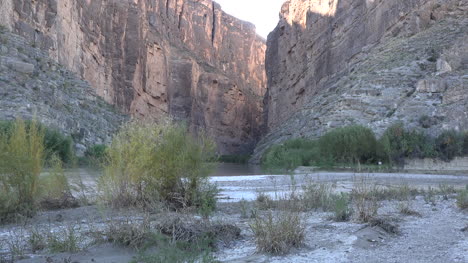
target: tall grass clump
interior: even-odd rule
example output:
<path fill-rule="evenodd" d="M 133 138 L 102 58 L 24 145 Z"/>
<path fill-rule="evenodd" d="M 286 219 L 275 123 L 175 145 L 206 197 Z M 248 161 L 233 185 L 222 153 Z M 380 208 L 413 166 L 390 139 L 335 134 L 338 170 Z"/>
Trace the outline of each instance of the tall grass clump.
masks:
<path fill-rule="evenodd" d="M 304 192 L 298 194 L 300 202 L 302 206 L 302 211 L 307 211 L 317 209 L 321 209 L 327 211 L 333 208 L 334 196 L 332 186 L 329 184 L 318 184 L 310 183 L 302 187 Z"/>
<path fill-rule="evenodd" d="M 333 218 L 335 221 L 342 222 L 348 221 L 351 217 L 353 213 L 352 206 L 351 208 L 349 204 L 350 202 L 349 198 L 350 199 L 348 194 L 341 193 L 341 194 L 334 197 L 334 204 L 333 211 L 334 213 Z"/>
<path fill-rule="evenodd" d="M 38 191 L 39 176 L 43 168 L 44 148 L 44 132 L 37 122 L 33 120 L 27 127 L 23 120 L 17 119 L 11 129 L 11 133 L 3 131 L 0 135 L 0 221 L 6 220 L 13 215 L 19 215 L 30 216 L 34 214 Z"/>
<path fill-rule="evenodd" d="M 379 191 L 378 187 L 374 184 L 370 183 L 367 178 L 361 178 L 355 180 L 351 196 L 355 207 L 354 212 L 358 221 L 366 223 L 373 219 L 377 215 L 380 204 L 377 194 Z"/>
<path fill-rule="evenodd" d="M 291 248 L 298 247 L 303 243 L 305 235 L 305 227 L 298 213 L 287 211 L 274 216 L 271 212 L 264 216 L 256 216 L 250 224 L 250 227 L 255 237 L 256 246 L 258 251 L 275 254 L 284 254 L 290 251 Z"/>
<path fill-rule="evenodd" d="M 212 166 L 206 162 L 213 158 L 215 145 L 209 138 L 202 134 L 196 136 L 189 133 L 185 125 L 176 124 L 171 121 L 165 121 L 161 123 L 151 123 L 133 122 L 126 125 L 121 130 L 113 139 L 111 144 L 106 151 L 107 159 L 104 165 L 104 175 L 101 179 L 99 184 L 103 200 L 110 205 L 118 207 L 139 206 L 146 207 L 154 202 L 163 201 L 175 208 L 194 206 L 200 207 L 211 202 L 205 199 L 214 199 L 215 191 L 209 188 L 212 194 L 208 197 L 204 194 L 208 183 L 207 178 Z"/>

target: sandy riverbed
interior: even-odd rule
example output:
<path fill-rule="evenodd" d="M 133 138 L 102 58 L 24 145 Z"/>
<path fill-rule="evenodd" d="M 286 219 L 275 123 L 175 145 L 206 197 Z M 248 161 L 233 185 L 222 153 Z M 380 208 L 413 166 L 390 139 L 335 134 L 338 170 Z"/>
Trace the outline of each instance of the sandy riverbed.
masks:
<path fill-rule="evenodd" d="M 293 185 L 300 189 L 302 185 L 312 182 L 330 183 L 334 186 L 334 190 L 346 192 L 351 190 L 354 182 L 360 177 L 364 177 L 368 180 L 379 185 L 392 187 L 405 184 L 418 188 L 437 187 L 441 185 L 451 185 L 457 188 L 461 188 L 468 184 L 468 176 L 409 174 L 384 174 L 324 173 L 286 175 L 258 175 L 215 176 L 210 179 L 221 189 L 218 209 L 211 219 L 236 225 L 242 230 L 240 239 L 215 251 L 215 257 L 222 262 L 468 262 L 468 233 L 461 230 L 468 225 L 468 212 L 459 210 L 453 198 L 446 200 L 438 196 L 435 205 L 426 203 L 421 195 L 411 202 L 412 208 L 422 216 L 405 216 L 398 212 L 398 201 L 382 201 L 379 216 L 393 219 L 400 229 L 400 234 L 391 234 L 376 228 L 354 222 L 335 222 L 330 219 L 330 213 L 315 211 L 300 214 L 306 224 L 306 238 L 303 246 L 284 256 L 274 256 L 257 253 L 252 232 L 248 229 L 250 220 L 242 217 L 240 200 L 244 199 L 252 207 L 258 191 L 273 196 L 288 192 Z M 108 211 L 95 205 L 73 209 L 42 212 L 25 223 L 0 226 L 0 253 L 8 253 L 7 241 L 22 237 L 27 240 L 27 229 L 45 227 L 51 231 L 56 231 L 71 226 L 81 233 L 87 233 L 98 230 L 111 218 L 126 217 L 130 216 L 138 220 L 138 213 L 126 212 Z M 113 262 L 118 263 L 128 262 L 138 253 L 130 249 L 117 247 L 111 244 L 88 245 L 82 251 L 73 254 L 65 253 L 52 255 L 45 251 L 34 254 L 26 250 L 25 258 L 17 262 Z M 81 181 L 86 187 L 86 195 L 92 195 L 95 191 L 97 174 L 81 169 L 70 173 L 71 181 L 75 184 Z"/>

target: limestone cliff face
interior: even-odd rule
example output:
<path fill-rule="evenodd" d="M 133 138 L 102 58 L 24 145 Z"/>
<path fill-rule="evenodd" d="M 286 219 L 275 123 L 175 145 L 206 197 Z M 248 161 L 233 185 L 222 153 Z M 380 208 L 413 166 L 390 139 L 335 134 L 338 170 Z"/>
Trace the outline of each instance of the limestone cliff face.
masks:
<path fill-rule="evenodd" d="M 316 137 L 330 129 L 351 124 L 359 124 L 371 127 L 379 134 L 392 123 L 402 121 L 410 127 L 427 129 L 429 133 L 436 133 L 443 129 L 468 129 L 468 98 L 462 93 L 468 86 L 467 72 L 468 54 L 468 0 L 463 0 L 289 0 L 284 3 L 281 12 L 281 20 L 276 29 L 268 36 L 266 61 L 268 89 L 265 99 L 265 114 L 269 131 L 257 148 L 257 157 L 269 145 L 280 142 L 292 137 Z M 430 125 L 419 123 L 429 119 Z"/>
<path fill-rule="evenodd" d="M 0 3 L 1 13 L 0 23 L 30 40 L 57 61 L 86 79 L 106 101 L 115 104 L 123 110 L 135 116 L 157 118 L 167 114 L 188 122 L 193 130 L 203 128 L 217 140 L 220 153 L 239 153 L 251 150 L 260 134 L 262 122 L 262 102 L 266 87 L 266 77 L 264 69 L 265 42 L 256 35 L 254 26 L 223 13 L 219 5 L 210 0 L 38 0 L 4 0 Z"/>

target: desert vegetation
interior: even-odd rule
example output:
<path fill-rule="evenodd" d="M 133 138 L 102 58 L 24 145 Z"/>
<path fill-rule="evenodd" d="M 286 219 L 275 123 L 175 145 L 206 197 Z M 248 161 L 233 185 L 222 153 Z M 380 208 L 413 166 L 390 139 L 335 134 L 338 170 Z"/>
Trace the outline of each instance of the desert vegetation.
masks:
<path fill-rule="evenodd" d="M 2 191 L 0 193 L 0 221 L 4 221 L 18 215 L 30 216 L 34 214 L 36 209 L 37 199 L 39 192 L 39 176 L 42 170 L 44 162 L 44 132 L 34 120 L 28 127 L 23 121 L 19 119 L 14 123 L 9 131 L 3 131 L 0 135 L 0 188 Z"/>
<path fill-rule="evenodd" d="M 275 257 L 306 250 L 320 229 L 319 221 L 332 231 L 334 227 L 349 226 L 382 231 L 391 237 L 397 237 L 400 232 L 399 224 L 403 218 L 414 220 L 424 219 L 428 212 L 451 204 L 459 212 L 467 208 L 467 190 L 441 184 L 437 187 L 415 188 L 407 184 L 384 186 L 365 176 L 354 177 L 350 190 L 342 192 L 334 182 L 320 182 L 311 178 L 299 183 L 295 175 L 284 175 L 290 182 L 287 189 L 275 189 L 273 194 L 259 190 L 255 200 L 242 200 L 236 204 L 223 203 L 221 209 L 217 200 L 218 188 L 207 178 L 217 158 L 214 143 L 203 132 L 191 134 L 185 125 L 166 120 L 158 123 L 137 121 L 126 124 L 108 146 L 100 145 L 89 148 L 85 155 L 102 174 L 95 181 L 97 193 L 89 202 L 79 202 L 80 189 L 66 174 L 66 164 L 58 152 L 48 155 L 44 127 L 36 122 L 17 121 L 2 132 L 0 143 L 2 158 L 0 163 L 1 173 L 1 223 L 18 224 L 8 235 L 13 237 L 0 246 L 7 249 L 7 254 L 0 254 L 1 262 L 13 262 L 34 254 L 55 255 L 59 254 L 74 255 L 91 247 L 110 245 L 132 251 L 131 262 L 217 262 L 220 249 L 234 247 L 244 243 L 251 244 L 260 255 Z M 381 140 L 372 140 L 374 134 L 361 127 L 352 127 L 332 132 L 321 141 L 294 140 L 280 146 L 290 150 L 290 156 L 300 156 L 298 164 L 309 158 L 324 156 L 325 163 L 353 163 L 364 166 L 374 161 L 373 150 L 384 146 Z M 47 223 L 30 224 L 29 217 L 35 220 L 43 213 L 47 214 Z M 75 210 L 79 219 L 77 223 L 64 217 Z M 92 211 L 93 219 L 85 219 L 80 214 Z M 387 217 L 388 206 L 393 206 L 393 217 Z M 333 145 L 333 150 L 319 152 L 326 145 Z M 359 141 L 370 139 L 368 144 L 360 146 Z M 357 137 L 357 141 L 350 141 L 348 136 Z M 275 155 L 282 161 L 288 156 Z M 421 204 L 429 209 L 421 212 Z M 353 147 L 357 151 L 347 151 Z"/>
<path fill-rule="evenodd" d="M 5 137 L 9 137 L 17 131 L 18 125 L 18 121 L 21 121 L 25 127 L 23 128 L 28 131 L 32 129 L 37 129 L 41 131 L 43 138 L 39 138 L 43 146 L 43 159 L 46 161 L 51 160 L 53 156 L 57 156 L 64 164 L 71 165 L 75 157 L 73 149 L 73 140 L 71 136 L 67 136 L 62 133 L 56 129 L 47 127 L 39 122 L 34 120 L 30 121 L 31 120 L 25 121 L 18 120 L 16 121 L 0 121 L 0 133 Z"/>
<path fill-rule="evenodd" d="M 445 161 L 449 161 L 456 157 L 466 156 L 468 152 L 468 134 L 452 130 L 444 131 L 438 137 L 433 137 L 418 130 L 408 130 L 402 124 L 398 123 L 389 127 L 378 140 L 375 134 L 368 128 L 354 125 L 336 129 L 325 134 L 316 140 L 302 138 L 292 139 L 281 144 L 270 147 L 264 154 L 261 161 L 263 167 L 268 170 L 292 170 L 299 166 L 314 166 L 324 168 L 353 167 L 360 171 L 375 168 L 380 162 L 387 169 L 402 167 L 406 159 L 425 158 L 438 158 Z"/>
<path fill-rule="evenodd" d="M 207 177 L 213 166 L 207 161 L 214 156 L 214 143 L 203 134 L 196 136 L 189 134 L 185 126 L 167 121 L 158 124 L 154 123 L 131 123 L 125 126 L 114 138 L 111 144 L 106 151 L 106 160 L 104 164 L 104 174 L 100 181 L 99 186 L 104 202 L 115 207 L 126 207 L 130 206 L 143 207 L 151 206 L 155 202 L 164 202 L 176 209 L 191 207 L 196 207 L 209 210 L 214 208 L 214 197 L 216 190 L 207 181 Z"/>
<path fill-rule="evenodd" d="M 214 164 L 210 161 L 215 158 L 214 143 L 201 132 L 196 135 L 189 133 L 186 126 L 167 120 L 159 123 L 145 122 L 132 122 L 124 126 L 108 146 L 99 145 L 91 148 L 84 155 L 103 170 L 103 175 L 99 180 L 97 202 L 107 209 L 116 209 L 137 210 L 137 213 L 152 213 L 164 211 L 194 212 L 207 219 L 216 207 L 217 188 L 208 182 L 207 177 Z M 15 122 L 2 125 L 0 140 L 0 222 L 18 222 L 22 218 L 33 217 L 39 209 L 61 209 L 79 206 L 72 193 L 72 188 L 65 174 L 63 164 L 71 158 L 70 152 L 60 151 L 70 146 L 69 140 L 54 131 L 47 137 L 47 129 L 35 120 L 28 122 L 19 119 Z M 155 228 L 150 221 L 139 221 L 126 224 L 120 220 L 110 220 L 106 232 L 101 232 L 106 241 L 140 249 L 144 246 L 158 244 L 172 251 L 163 257 L 145 254 L 140 262 L 165 262 L 173 256 L 178 256 L 175 262 L 181 262 L 190 257 L 197 257 L 205 252 L 209 246 L 202 246 L 208 238 L 213 240 L 230 226 L 205 225 L 196 240 L 171 240 L 164 235 L 161 227 Z M 79 251 L 82 247 L 82 234 L 74 227 L 62 228 L 61 233 L 54 233 L 49 230 L 28 230 L 29 246 L 33 252 L 48 249 L 51 253 Z M 21 256 L 19 245 L 10 244 L 13 259 Z M 193 226 L 187 227 L 182 233 L 201 224 L 193 223 Z M 45 164 L 49 168 L 47 173 L 42 174 Z M 17 241 L 23 247 L 25 242 Z M 174 223 L 173 226 L 182 227 Z M 210 232 L 212 228 L 218 230 Z"/>

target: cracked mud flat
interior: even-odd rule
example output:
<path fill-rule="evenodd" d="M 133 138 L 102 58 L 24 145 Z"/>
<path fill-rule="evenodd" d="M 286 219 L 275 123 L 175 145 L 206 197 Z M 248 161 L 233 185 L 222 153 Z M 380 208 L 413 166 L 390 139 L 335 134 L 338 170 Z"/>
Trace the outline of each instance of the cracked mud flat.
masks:
<path fill-rule="evenodd" d="M 329 219 L 331 214 L 323 212 L 309 212 L 301 214 L 306 224 L 306 236 L 304 245 L 283 256 L 272 256 L 256 252 L 253 235 L 249 228 L 249 219 L 242 219 L 240 199 L 253 200 L 259 190 L 273 195 L 289 191 L 291 187 L 291 177 L 287 175 L 255 175 L 251 176 L 216 176 L 212 178 L 222 190 L 217 211 L 211 220 L 234 224 L 242 230 L 241 238 L 226 246 L 221 246 L 215 253 L 215 257 L 222 262 L 468 262 L 468 231 L 462 231 L 468 224 L 468 211 L 462 211 L 457 207 L 454 199 L 445 200 L 439 196 L 435 206 L 426 203 L 421 195 L 411 202 L 412 209 L 420 213 L 422 217 L 401 215 L 398 211 L 398 201 L 383 201 L 378 213 L 380 217 L 391 218 L 399 225 L 400 233 L 396 235 L 387 233 L 383 229 L 353 222 L 335 222 Z M 21 235 L 26 236 L 25 229 L 44 226 L 54 231 L 67 227 L 72 226 L 85 236 L 90 232 L 97 231 L 111 218 L 130 216 L 138 219 L 138 215 L 130 211 L 125 215 L 116 211 L 106 212 L 96 206 L 91 206 L 65 210 L 44 212 L 31 219 L 26 226 L 13 224 L 0 227 L 0 253 L 5 253 L 6 248 L 1 241 L 10 240 Z M 319 174 L 293 175 L 296 187 L 311 181 L 328 182 L 334 184 L 336 191 L 350 191 L 356 177 L 363 176 L 379 185 L 392 186 L 407 184 L 413 187 L 436 187 L 441 183 L 461 188 L 468 184 L 468 176 L 397 174 L 317 173 Z M 26 258 L 18 261 L 27 263 L 36 262 L 95 262 L 112 263 L 129 262 L 137 253 L 133 250 L 119 247 L 109 244 L 89 245 L 82 251 L 74 254 L 66 253 L 48 255 L 46 251 L 36 254 L 26 253 Z M 88 187 L 87 191 L 93 192 L 94 175 L 81 176 Z M 253 207 L 253 201 L 247 204 Z M 80 169 L 79 173 L 86 173 Z"/>

